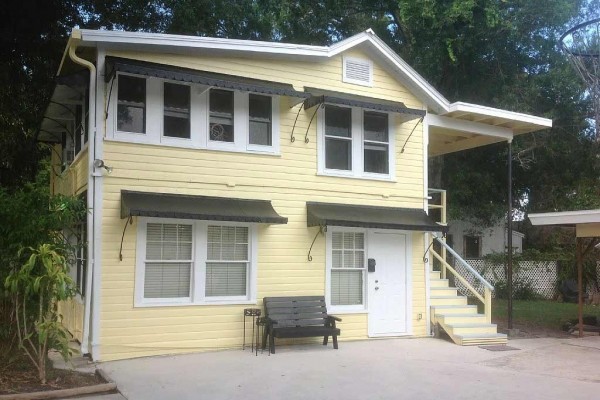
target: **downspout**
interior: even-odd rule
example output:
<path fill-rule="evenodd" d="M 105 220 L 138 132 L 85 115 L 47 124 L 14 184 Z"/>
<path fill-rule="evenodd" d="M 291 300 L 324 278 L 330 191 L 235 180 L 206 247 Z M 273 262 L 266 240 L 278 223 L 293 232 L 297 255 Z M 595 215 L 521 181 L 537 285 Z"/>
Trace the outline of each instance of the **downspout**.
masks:
<path fill-rule="evenodd" d="M 424 205 L 423 205 L 425 213 L 429 215 L 429 181 L 428 176 L 429 172 L 428 167 L 428 156 L 429 134 L 428 114 L 426 114 L 423 120 L 422 130 L 423 142 L 423 169 L 424 193 L 423 191 L 424 201 Z M 425 290 L 425 316 L 426 336 L 434 336 L 431 327 L 431 285 L 430 278 L 431 266 L 428 258 L 424 264 Z M 429 233 L 424 233 L 424 248 L 427 249 L 431 240 L 432 240 Z"/>
<path fill-rule="evenodd" d="M 68 51 L 69 57 L 73 62 L 86 68 L 90 71 L 89 90 L 89 96 L 88 103 L 89 107 L 88 116 L 88 160 L 89 164 L 88 173 L 87 209 L 92 211 L 87 213 L 88 255 L 86 277 L 86 290 L 82 335 L 81 354 L 89 354 L 90 320 L 91 322 L 91 297 L 99 294 L 92 292 L 92 283 L 95 255 L 95 228 L 94 223 L 95 201 L 96 180 L 93 163 L 96 158 L 96 148 L 95 144 L 96 128 L 95 124 L 96 114 L 96 68 L 93 63 L 81 58 L 76 55 L 76 44 L 70 44 Z"/>

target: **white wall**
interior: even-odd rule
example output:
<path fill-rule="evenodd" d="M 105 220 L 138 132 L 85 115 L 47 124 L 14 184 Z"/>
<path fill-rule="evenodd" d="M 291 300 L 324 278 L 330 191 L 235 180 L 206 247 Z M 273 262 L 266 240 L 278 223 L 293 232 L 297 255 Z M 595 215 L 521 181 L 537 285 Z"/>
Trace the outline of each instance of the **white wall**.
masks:
<path fill-rule="evenodd" d="M 465 236 L 480 236 L 482 241 L 481 246 L 482 256 L 496 252 L 500 253 L 504 252 L 507 244 L 507 231 L 503 221 L 492 227 L 486 228 L 482 228 L 465 221 L 449 221 L 449 234 L 452 235 L 453 243 L 452 245 L 455 251 L 462 257 L 464 257 L 464 248 L 463 244 Z M 513 231 L 513 248 L 521 254 L 524 235 L 519 232 Z"/>

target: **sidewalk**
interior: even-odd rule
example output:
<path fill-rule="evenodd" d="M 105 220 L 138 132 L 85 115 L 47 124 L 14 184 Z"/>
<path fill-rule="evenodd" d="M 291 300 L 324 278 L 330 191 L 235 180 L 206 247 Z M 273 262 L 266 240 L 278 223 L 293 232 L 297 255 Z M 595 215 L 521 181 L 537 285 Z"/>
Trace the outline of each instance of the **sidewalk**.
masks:
<path fill-rule="evenodd" d="M 521 349 L 515 351 L 493 352 L 475 347 L 462 347 L 437 339 L 396 339 L 353 342 L 342 342 L 338 351 L 320 345 L 279 347 L 276 355 L 259 354 L 257 358 L 248 351 L 235 350 L 174 356 L 146 358 L 104 363 L 100 365 L 117 384 L 124 396 L 130 400 L 175 398 L 180 399 L 232 399 L 243 398 L 247 400 L 284 399 L 337 399 L 344 398 L 399 399 L 433 398 L 456 399 L 506 398 L 551 399 L 592 399 L 600 393 L 600 336 L 581 339 L 531 339 L 511 340 L 508 345 Z"/>

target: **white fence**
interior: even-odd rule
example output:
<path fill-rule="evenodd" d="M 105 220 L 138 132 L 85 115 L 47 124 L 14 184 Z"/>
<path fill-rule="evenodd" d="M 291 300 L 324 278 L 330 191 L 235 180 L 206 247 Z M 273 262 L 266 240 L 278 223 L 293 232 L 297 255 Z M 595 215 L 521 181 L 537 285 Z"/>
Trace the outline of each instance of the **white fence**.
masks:
<path fill-rule="evenodd" d="M 523 261 L 516 264 L 513 272 L 513 282 L 526 282 L 530 283 L 534 291 L 542 298 L 550 299 L 554 297 L 556 291 L 557 269 L 557 261 Z M 497 282 L 506 282 L 505 266 L 502 264 L 492 264 L 482 259 L 467 259 L 466 262 L 482 275 L 489 282 L 495 287 Z M 455 263 L 455 269 L 476 289 L 482 293 L 483 289 L 482 284 L 475 279 L 473 275 L 469 273 L 465 267 L 459 263 Z M 456 280 L 456 286 L 459 292 L 464 295 L 468 295 L 469 291 L 466 288 L 460 281 Z M 495 291 L 491 295 L 495 297 Z"/>

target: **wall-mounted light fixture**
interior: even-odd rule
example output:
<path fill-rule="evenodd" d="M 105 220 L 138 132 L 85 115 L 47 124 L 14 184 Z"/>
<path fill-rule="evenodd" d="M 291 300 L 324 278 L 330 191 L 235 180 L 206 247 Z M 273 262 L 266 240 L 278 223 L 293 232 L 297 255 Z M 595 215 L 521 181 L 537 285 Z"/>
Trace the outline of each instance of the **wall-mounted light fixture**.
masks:
<path fill-rule="evenodd" d="M 105 165 L 104 161 L 100 159 L 96 159 L 93 164 L 95 169 L 103 168 L 108 172 L 106 173 L 111 174 L 113 169 L 112 167 Z"/>

